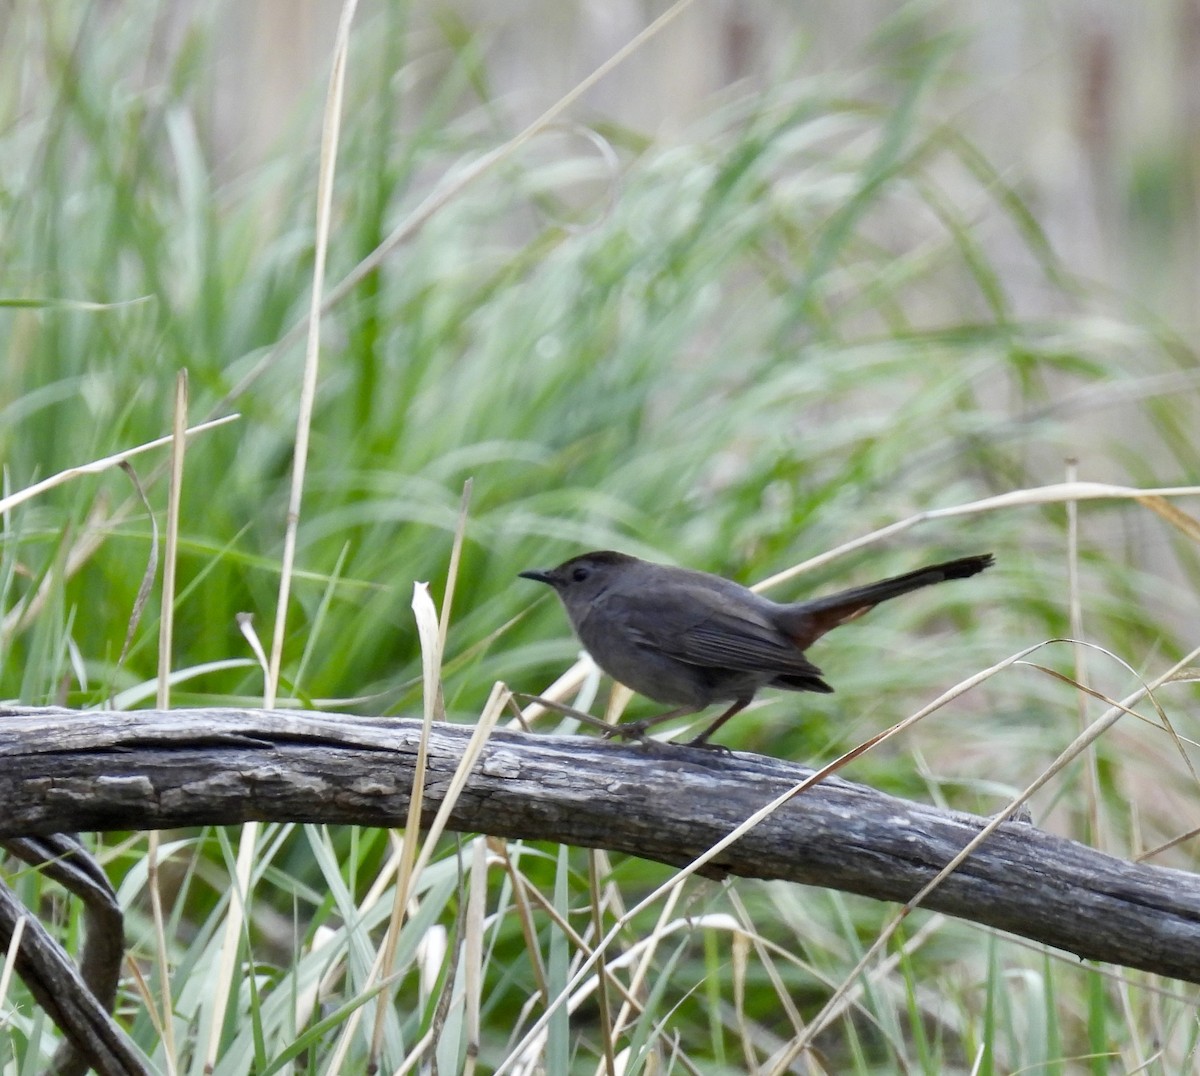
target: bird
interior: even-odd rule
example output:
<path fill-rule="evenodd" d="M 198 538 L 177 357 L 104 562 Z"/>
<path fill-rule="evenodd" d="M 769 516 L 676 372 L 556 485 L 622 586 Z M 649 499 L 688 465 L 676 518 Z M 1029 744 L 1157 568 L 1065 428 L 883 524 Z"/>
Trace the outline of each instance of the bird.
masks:
<path fill-rule="evenodd" d="M 822 693 L 834 691 L 804 652 L 828 631 L 863 615 L 877 604 L 930 585 L 976 575 L 995 563 L 992 553 L 962 557 L 817 598 L 791 603 L 777 603 L 731 580 L 707 572 L 655 563 L 609 549 L 577 555 L 554 568 L 522 571 L 519 576 L 551 586 L 559 598 L 577 636 L 602 671 L 634 691 L 674 709 L 645 719 L 610 727 L 605 735 L 648 742 L 646 730 L 666 720 L 702 711 L 721 701 L 730 705 L 689 745 L 716 748 L 709 738 L 766 687 Z"/>

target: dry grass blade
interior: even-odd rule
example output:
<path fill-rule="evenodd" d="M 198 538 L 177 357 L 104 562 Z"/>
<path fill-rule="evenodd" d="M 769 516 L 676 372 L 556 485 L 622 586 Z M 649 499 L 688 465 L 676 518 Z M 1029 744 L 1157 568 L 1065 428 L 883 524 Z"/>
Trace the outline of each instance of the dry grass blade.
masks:
<path fill-rule="evenodd" d="M 276 703 L 299 521 L 319 364 L 319 322 L 332 207 L 333 184 L 351 23 L 357 0 L 345 0 L 339 22 L 324 117 L 318 183 L 313 278 L 310 299 L 309 333 L 298 408 L 295 445 L 276 613 L 263 704 L 271 709 Z M 233 972 L 233 960 L 244 919 L 244 900 L 248 897 L 258 826 L 251 821 L 242 828 L 237 865 L 237 876 L 222 945 L 220 966 L 205 1057 L 208 1068 L 215 1066 Z"/>
<path fill-rule="evenodd" d="M 171 443 L 172 434 L 80 466 L 67 469 L 0 500 L 0 514 L 50 489 L 83 475 L 99 473 L 141 453 Z M 71 549 L 61 573 L 63 579 L 71 579 L 102 545 L 110 527 L 126 514 L 132 501 L 127 500 L 127 504 L 106 518 L 106 507 L 102 508 L 100 500 L 90 514 L 83 534 Z M 0 646 L 4 645 L 18 632 L 23 630 L 38 617 L 57 585 L 56 570 L 47 573 L 36 590 L 8 612 L 0 623 Z M 236 420 L 241 416 L 233 414 L 199 424 L 186 432 L 191 436 Z"/>
<path fill-rule="evenodd" d="M 391 975 L 415 869 L 427 765 L 429 732 L 436 717 L 440 696 L 440 632 L 437 615 L 426 583 L 415 583 L 412 604 L 422 653 L 423 693 L 423 719 L 396 881 L 392 910 L 383 946 L 372 972 L 372 978 Z M 377 1066 L 390 999 L 382 994 L 376 1004 L 376 1014 L 370 1049 L 369 1066 Z"/>
<path fill-rule="evenodd" d="M 599 952 L 597 962 L 597 999 L 605 1070 L 608 1076 L 616 1076 L 616 1062 L 614 1053 L 613 1026 L 609 1002 L 608 974 L 605 953 Z M 589 849 L 588 859 L 589 879 L 589 890 L 594 934 L 598 938 L 603 936 L 603 920 L 600 873 L 598 865 L 598 852 Z"/>
<path fill-rule="evenodd" d="M 593 218 L 585 221 L 557 220 L 557 224 L 570 234 L 584 234 L 596 229 L 612 216 L 618 204 L 621 185 L 621 161 L 610 140 L 591 128 L 578 123 L 561 121 L 546 125 L 540 133 L 548 134 L 555 131 L 565 132 L 582 139 L 596 152 L 602 163 L 606 179 L 605 193 Z"/>
<path fill-rule="evenodd" d="M 127 953 L 125 963 L 134 984 L 135 992 L 145 1006 L 149 1018 L 161 1038 L 165 1038 L 167 1033 L 151 989 L 142 972 L 140 965 L 132 953 Z"/>
<path fill-rule="evenodd" d="M 1030 661 L 1022 663 L 1071 686 L 1086 694 L 1151 726 L 1167 732 L 1194 784 L 1200 785 L 1200 779 L 1191 760 L 1184 747 L 1185 742 L 1195 745 L 1195 741 L 1180 736 L 1152 691 L 1128 664 L 1106 649 L 1097 645 L 1076 642 L 1076 646 L 1090 646 L 1112 657 L 1142 681 L 1145 696 L 1154 708 L 1161 723 L 1158 724 L 1108 696 L 1053 669 Z"/>
<path fill-rule="evenodd" d="M 422 649 L 425 686 L 425 714 L 396 885 L 396 893 L 387 937 L 375 970 L 391 972 L 400 931 L 413 882 L 426 868 L 454 808 L 487 740 L 508 703 L 509 693 L 502 684 L 496 683 L 423 841 L 419 842 L 421 807 L 423 799 L 428 732 L 434 719 L 440 691 L 440 633 L 435 612 L 425 584 L 414 587 L 414 607 Z M 376 1058 L 382 1040 L 384 1008 L 377 1009 L 372 1055 Z"/>
<path fill-rule="evenodd" d="M 236 617 L 238 630 L 246 640 L 263 673 L 264 686 L 269 675 L 269 664 L 265 650 L 253 625 L 253 614 L 242 612 Z"/>
<path fill-rule="evenodd" d="M 1096 964 L 1088 969 L 1088 975 L 1095 975 L 1122 986 L 1138 985 L 1157 997 L 1194 1005 L 1195 996 L 1167 988 L 1159 982 L 1138 982 L 1137 978 L 1141 973 L 1131 972 L 1124 968 Z M 1008 934 L 997 928 L 980 924 L 972 924 L 973 928 L 1021 949 L 1049 958 L 1066 966 L 1078 965 L 1078 958 L 1072 954 L 1048 950 L 1039 943 Z"/>
<path fill-rule="evenodd" d="M 1159 516 L 1182 533 L 1194 543 L 1200 544 L 1200 520 L 1178 508 L 1159 495 L 1149 495 L 1138 498 L 1138 502 Z"/>
<path fill-rule="evenodd" d="M 1141 502 L 1148 498 L 1168 498 L 1200 495 L 1200 486 L 1169 487 L 1142 489 L 1095 482 L 1068 482 L 1019 490 L 958 505 L 921 512 L 869 533 L 769 577 L 751 588 L 761 592 L 822 566 L 852 551 L 873 545 L 907 531 L 923 523 L 1013 508 L 1088 500 L 1133 500 Z"/>
<path fill-rule="evenodd" d="M 5 957 L 3 967 L 0 971 L 0 1001 L 5 1001 L 8 996 L 8 992 L 15 966 L 27 920 L 23 915 L 17 919 L 13 928 L 12 935 Z"/>
<path fill-rule="evenodd" d="M 0 298 L 0 309 L 40 309 L 63 310 L 86 312 L 104 312 L 124 309 L 152 302 L 155 297 L 151 295 L 143 295 L 132 299 L 110 302 L 42 296 L 32 297 L 8 297 Z"/>
<path fill-rule="evenodd" d="M 427 732 L 432 724 L 433 712 L 430 696 L 436 690 L 432 685 L 440 683 L 435 665 L 428 670 L 433 679 L 426 681 L 426 714 L 413 784 L 401 858 L 397 874 L 395 898 L 387 936 L 372 974 L 391 973 L 402 925 L 413 883 L 428 866 L 438 840 L 444 832 L 455 805 L 478 759 L 483 747 L 507 705 L 508 693 L 502 684 L 496 684 L 455 771 L 423 842 L 419 843 L 421 805 L 423 798 Z M 429 606 L 417 615 L 423 644 L 428 643 L 434 652 L 437 636 L 436 621 L 426 587 L 420 589 Z M 377 1057 L 382 1040 L 384 1010 L 381 1004 L 377 1012 L 373 1043 L 372 1058 Z M 425 603 L 414 597 L 414 608 Z M 414 851 L 420 843 L 420 853 Z"/>
<path fill-rule="evenodd" d="M 422 1010 L 428 1012 L 432 1003 L 432 1015 L 428 1025 L 434 1034 L 435 1043 L 440 1043 L 445 1036 L 446 1025 L 455 997 L 457 975 L 465 942 L 467 906 L 468 901 L 460 898 L 452 930 L 437 925 L 424 933 L 418 946 L 420 970 L 420 1002 Z M 462 880 L 460 859 L 460 886 Z"/>
<path fill-rule="evenodd" d="M 508 699 L 508 689 L 500 682 L 493 686 L 492 692 L 447 788 L 446 793 L 429 828 L 426 840 L 417 861 L 417 874 L 427 866 L 432 856 L 435 844 L 445 830 L 458 799 L 462 792 L 497 721 L 506 708 Z"/>
<path fill-rule="evenodd" d="M 314 260 L 306 350 L 299 398 L 292 475 L 286 521 L 282 562 L 265 705 L 274 707 L 282 661 L 282 655 L 300 515 L 307 465 L 320 356 L 320 319 L 332 208 L 332 201 L 351 22 L 358 0 L 344 0 L 338 27 L 323 122 L 317 196 Z"/>
<path fill-rule="evenodd" d="M 488 858 L 488 841 L 482 837 L 476 837 L 472 842 L 472 848 L 463 955 L 464 989 L 464 1018 L 466 1045 L 465 1076 L 472 1076 L 476 1067 L 482 1039 L 481 1011 L 483 1000 L 483 959 L 486 912 Z"/>
<path fill-rule="evenodd" d="M 138 496 L 146 510 L 151 530 L 151 541 L 147 562 L 128 621 L 126 635 L 116 664 L 118 669 L 122 666 L 149 598 L 157 573 L 160 540 L 157 521 L 151 506 L 132 466 L 126 461 L 121 461 L 119 466 L 129 478 Z"/>
<path fill-rule="evenodd" d="M 168 502 L 158 662 L 157 708 L 165 710 L 169 707 L 170 676 L 172 665 L 173 628 L 180 513 L 186 441 L 182 434 L 186 427 L 188 403 L 188 381 L 186 371 L 180 371 L 177 380 L 173 412 L 174 422 Z"/>
<path fill-rule="evenodd" d="M 1180 683 L 1195 683 L 1200 682 L 1200 668 L 1194 667 L 1185 667 L 1181 669 L 1172 677 L 1171 682 Z"/>
<path fill-rule="evenodd" d="M 1200 835 L 1200 827 L 1195 827 L 1158 846 L 1143 852 L 1134 857 L 1136 862 L 1141 862 L 1151 859 Z"/>
<path fill-rule="evenodd" d="M 736 927 L 736 937 L 742 940 L 743 960 L 748 958 L 748 947 L 752 945 L 760 965 L 766 972 L 772 984 L 779 1006 L 787 1016 L 796 1034 L 800 1034 L 804 1028 L 804 1021 L 781 977 L 770 950 L 781 951 L 763 937 L 761 933 L 755 929 L 749 912 L 736 890 L 730 889 L 730 902 L 737 916 Z M 792 958 L 791 953 L 785 953 L 788 958 Z"/>
<path fill-rule="evenodd" d="M 464 483 L 462 492 L 459 516 L 456 525 L 447 574 L 447 583 L 439 620 L 439 649 L 444 655 L 455 588 L 457 581 L 472 489 L 473 482 L 469 477 Z"/>
<path fill-rule="evenodd" d="M 1079 545 L 1078 502 L 1072 499 L 1067 502 L 1067 544 L 1068 600 L 1070 635 L 1076 639 L 1084 638 L 1083 614 L 1079 583 Z M 1102 800 L 1098 767 L 1094 755 L 1089 755 L 1086 761 L 1088 814 L 1093 841 L 1101 841 L 1101 806 Z M 1074 651 L 1075 677 L 1079 684 L 1088 684 L 1086 655 L 1087 649 L 1076 644 Z M 1086 692 L 1077 692 L 1076 696 L 1078 727 L 1081 732 L 1088 725 Z M 1077 480 L 1078 460 L 1068 458 L 1066 472 L 1067 484 L 1072 484 Z"/>
<path fill-rule="evenodd" d="M 187 424 L 188 398 L 188 378 L 185 370 L 178 373 L 173 411 L 174 438 L 172 443 L 160 625 L 158 664 L 157 707 L 163 710 L 169 708 L 170 680 L 172 664 L 175 591 L 180 511 L 186 447 L 186 439 L 181 435 Z M 157 967 L 159 978 L 161 1017 L 157 1024 L 163 1029 L 166 1066 L 169 1076 L 177 1071 L 171 982 L 166 931 L 159 873 L 159 833 L 153 830 L 149 835 L 147 851 L 147 887 L 150 897 L 156 944 Z"/>
<path fill-rule="evenodd" d="M 489 846 L 501 859 L 512 886 L 513 902 L 517 912 L 527 955 L 530 963 L 538 995 L 544 1005 L 549 1003 L 549 995 L 546 971 L 537 942 L 537 933 L 530 904 L 530 894 L 540 896 L 536 888 L 527 879 L 510 856 L 507 842 L 500 838 L 488 837 Z"/>
<path fill-rule="evenodd" d="M 59 573 L 63 579 L 70 579 L 103 543 L 114 520 L 108 513 L 107 498 L 98 496 L 89 513 L 81 533 L 67 552 L 65 567 L 56 567 L 47 572 L 36 590 L 14 606 L 0 622 L 0 647 L 6 646 L 15 634 L 24 630 L 36 620 L 57 588 Z"/>
<path fill-rule="evenodd" d="M 173 433 L 82 465 L 69 468 L 0 499 L 0 512 L 5 512 L 50 490 L 81 476 L 98 474 L 138 455 L 170 444 L 174 437 Z M 204 422 L 184 431 L 190 437 L 230 423 L 240 418 L 239 414 L 232 414 Z"/>
<path fill-rule="evenodd" d="M 748 935 L 740 929 L 733 933 L 731 940 L 731 978 L 735 1019 L 742 1042 L 744 1063 L 747 1073 L 756 1074 L 759 1070 L 751 1029 L 752 1022 L 747 1013 L 747 996 L 746 985 L 751 943 Z"/>
<path fill-rule="evenodd" d="M 447 573 L 446 587 L 438 620 L 437 652 L 438 656 L 436 711 L 435 715 L 438 720 L 445 720 L 445 705 L 443 692 L 441 663 L 444 657 L 455 589 L 457 581 L 468 516 L 472 486 L 472 481 L 469 477 L 464 484 Z"/>

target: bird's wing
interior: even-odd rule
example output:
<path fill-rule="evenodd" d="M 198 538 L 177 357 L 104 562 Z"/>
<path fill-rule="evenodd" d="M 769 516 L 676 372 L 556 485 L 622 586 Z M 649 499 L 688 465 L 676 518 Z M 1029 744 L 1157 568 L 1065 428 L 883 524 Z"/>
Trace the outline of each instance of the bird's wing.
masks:
<path fill-rule="evenodd" d="M 679 596 L 670 592 L 648 595 L 644 593 L 619 595 L 620 618 L 630 636 L 643 644 L 690 664 L 739 671 L 819 676 L 819 671 L 793 642 L 773 625 L 765 614 L 751 607 L 734 606 L 727 597 L 719 593 L 695 588 Z"/>

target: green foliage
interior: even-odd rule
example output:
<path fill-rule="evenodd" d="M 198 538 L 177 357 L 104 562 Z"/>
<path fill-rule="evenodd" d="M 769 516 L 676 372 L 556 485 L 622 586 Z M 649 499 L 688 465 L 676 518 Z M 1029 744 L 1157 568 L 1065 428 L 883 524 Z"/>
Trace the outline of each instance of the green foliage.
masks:
<path fill-rule="evenodd" d="M 415 713 L 420 701 L 420 654 L 408 607 L 414 580 L 444 587 L 463 481 L 474 481 L 443 684 L 452 720 L 474 720 L 496 679 L 537 692 L 577 653 L 558 609 L 515 575 L 589 547 L 612 547 L 754 580 L 910 515 L 1060 478 L 1062 456 L 1086 452 L 1084 471 L 1161 485 L 1200 472 L 1186 413 L 1173 398 L 1142 404 L 1142 384 L 1195 359 L 1165 332 L 1111 315 L 1059 265 L 1031 207 L 963 134 L 929 117 L 954 44 L 913 51 L 910 39 L 887 63 L 892 97 L 786 70 L 718 106 L 669 144 L 609 127 L 619 183 L 586 144 L 541 160 L 535 143 L 461 193 L 328 312 L 284 670 L 284 693 L 300 704 Z M 6 492 L 168 433 L 175 371 L 189 370 L 193 417 L 239 411 L 238 422 L 195 437 L 187 453 L 175 635 L 176 703 L 257 703 L 262 677 L 236 625 L 250 611 L 266 638 L 275 608 L 302 350 L 287 334 L 308 311 L 321 72 L 315 72 L 299 124 L 252 173 L 222 179 L 208 109 L 218 69 L 201 15 L 161 70 L 141 65 L 149 32 L 103 8 L 45 4 L 13 14 L 0 65 L 0 446 Z M 831 700 L 771 699 L 730 726 L 737 747 L 801 759 L 826 759 L 914 710 L 973 671 L 1067 627 L 1065 513 L 1055 504 L 938 522 L 777 594 L 907 569 L 923 559 L 994 549 L 1000 567 L 978 580 L 878 614 L 813 653 L 839 691 Z M 1129 1025 L 1143 1015 L 1175 1058 L 1195 1047 L 1195 1031 L 1179 1002 L 949 923 L 907 936 L 893 972 L 873 976 L 817 1040 L 826 1072 L 1069 1070 L 1085 1054 L 1094 1072 L 1154 1048 Z M 694 882 L 686 914 L 722 917 L 712 930 L 647 913 L 620 931 L 607 961 L 649 952 L 616 1041 L 632 1072 L 740 1072 L 798 1035 L 887 920 L 889 910 L 841 895 L 741 882 L 738 896 Z M 576 972 L 594 936 L 581 850 L 511 846 L 487 877 L 487 921 L 466 922 L 471 849 L 450 839 L 421 877 L 400 940 L 383 1060 L 394 1071 L 426 1034 L 441 1034 L 443 1072 L 478 1050 L 481 1071 L 500 1065 Z M 375 1009 L 370 971 L 390 909 L 391 887 L 372 888 L 394 851 L 380 833 L 283 826 L 259 830 L 250 926 L 241 943 L 216 1073 L 277 1072 L 292 1060 L 324 1072 L 346 1035 L 345 1072 L 362 1070 Z M 119 470 L 78 477 L 6 513 L 0 543 L 0 694 L 34 703 L 135 705 L 153 697 L 159 623 L 151 603 L 122 667 L 116 665 L 152 544 L 152 524 Z M 489 97 L 485 43 L 449 18 L 431 47 L 400 4 L 360 15 L 350 67 L 329 259 L 333 281 L 357 266 L 445 175 L 507 137 L 502 105 Z M 854 779 L 993 812 L 1075 735 L 1075 701 L 1062 684 L 1016 670 L 853 769 Z M 166 944 L 182 1071 L 199 1071 L 236 855 L 230 834 L 202 832 L 164 846 L 169 922 L 164 942 L 149 921 L 143 839 L 98 842 L 130 915 L 130 946 L 156 992 L 153 953 Z M 1133 550 L 1152 523 L 1140 507 L 1085 507 L 1080 591 L 1091 636 L 1151 676 L 1188 643 L 1169 627 L 1194 610 L 1194 593 L 1162 584 Z M 1137 728 L 1138 759 L 1112 740 L 1101 744 L 1100 811 L 1120 833 L 1143 766 L 1173 794 L 1189 787 L 1169 743 Z M 551 1072 L 592 1072 L 603 1054 L 594 993 L 552 1017 L 541 1050 Z M 31 1071 L 54 1044 L 50 1027 L 14 986 L 0 1070 Z M 661 877 L 661 867 L 621 862 L 604 885 L 606 926 Z M 135 1041 L 161 1065 L 166 1047 L 131 984 L 121 1014 Z M 1079 781 L 1045 804 L 1061 827 L 1084 826 L 1088 806 Z M 463 964 L 465 931 L 482 932 L 483 994 L 471 999 Z M 157 513 L 166 503 L 160 455 L 135 461 Z M 1187 825 L 1148 806 L 1140 839 L 1163 841 Z M 1134 683 L 1121 666 L 1093 661 L 1098 689 L 1120 696 Z M 600 191 L 583 227 L 561 216 L 576 185 Z M 30 908 L 50 900 L 32 873 L 19 881 Z M 439 76 L 421 96 L 406 90 L 429 65 L 435 51 Z M 1184 570 L 1200 578 L 1194 547 L 1171 534 Z M 735 946 L 749 946 L 743 997 L 736 992 Z M 481 1008 L 480 1042 L 469 1042 L 471 1000 Z M 1045 298 L 1034 316 L 1020 298 L 1034 288 Z M 1014 248 L 1024 267 L 1019 289 L 1007 264 Z M 1043 659 L 1070 670 L 1069 650 Z"/>

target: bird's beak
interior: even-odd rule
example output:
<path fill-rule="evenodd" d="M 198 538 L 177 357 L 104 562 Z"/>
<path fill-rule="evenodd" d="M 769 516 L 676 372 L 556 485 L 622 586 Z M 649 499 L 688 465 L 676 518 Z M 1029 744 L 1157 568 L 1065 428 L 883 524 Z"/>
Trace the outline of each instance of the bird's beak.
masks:
<path fill-rule="evenodd" d="M 541 570 L 529 570 L 518 573 L 519 577 L 526 578 L 553 586 L 554 581 L 552 575 L 549 571 Z"/>

